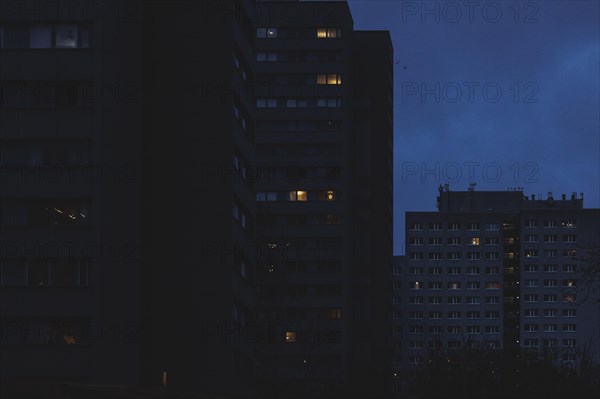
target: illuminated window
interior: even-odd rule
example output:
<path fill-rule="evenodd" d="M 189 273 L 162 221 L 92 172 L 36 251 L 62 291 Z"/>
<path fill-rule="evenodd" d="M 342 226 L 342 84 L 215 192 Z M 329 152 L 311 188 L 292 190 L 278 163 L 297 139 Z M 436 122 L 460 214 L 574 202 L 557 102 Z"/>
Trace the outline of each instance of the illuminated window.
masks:
<path fill-rule="evenodd" d="M 448 282 L 447 287 L 452 290 L 460 289 L 461 287 L 461 286 L 460 282 Z"/>
<path fill-rule="evenodd" d="M 318 85 L 341 85 L 342 83 L 342 75 L 340 74 L 318 74 L 316 80 Z"/>
<path fill-rule="evenodd" d="M 289 194 L 289 201 L 307 201 L 307 192 L 305 191 L 300 190 L 296 190 L 294 191 L 290 191 Z"/>
<path fill-rule="evenodd" d="M 327 191 L 327 197 L 326 195 L 327 201 L 334 201 L 335 199 L 335 195 L 334 191 Z"/>
<path fill-rule="evenodd" d="M 480 238 L 478 237 L 473 237 L 471 240 L 471 245 L 480 245 Z"/>
<path fill-rule="evenodd" d="M 318 28 L 316 32 L 317 33 L 316 37 L 321 39 L 332 38 L 340 38 L 341 36 L 341 29 L 337 28 Z"/>
<path fill-rule="evenodd" d="M 296 332 L 292 331 L 286 331 L 285 336 L 285 341 L 288 343 L 292 343 L 296 342 L 297 336 Z"/>
<path fill-rule="evenodd" d="M 56 25 L 55 46 L 57 48 L 76 48 L 78 43 L 78 30 L 76 25 Z"/>

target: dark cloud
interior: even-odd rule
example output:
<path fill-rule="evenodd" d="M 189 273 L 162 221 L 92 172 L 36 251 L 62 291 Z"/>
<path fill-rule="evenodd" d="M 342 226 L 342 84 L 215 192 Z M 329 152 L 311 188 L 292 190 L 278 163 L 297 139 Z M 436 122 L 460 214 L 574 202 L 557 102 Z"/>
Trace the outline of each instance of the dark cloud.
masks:
<path fill-rule="evenodd" d="M 434 210 L 438 185 L 448 182 L 456 190 L 465 190 L 469 183 L 469 171 L 473 171 L 478 190 L 503 190 L 509 187 L 523 187 L 526 194 L 585 192 L 585 207 L 600 207 L 600 30 L 600 3 L 595 1 L 538 1 L 532 2 L 474 1 L 471 15 L 465 2 L 429 1 L 349 1 L 356 29 L 390 29 L 399 66 L 395 64 L 395 253 L 403 253 L 404 227 L 404 212 L 411 210 Z M 421 96 L 423 88 L 434 92 Z"/>

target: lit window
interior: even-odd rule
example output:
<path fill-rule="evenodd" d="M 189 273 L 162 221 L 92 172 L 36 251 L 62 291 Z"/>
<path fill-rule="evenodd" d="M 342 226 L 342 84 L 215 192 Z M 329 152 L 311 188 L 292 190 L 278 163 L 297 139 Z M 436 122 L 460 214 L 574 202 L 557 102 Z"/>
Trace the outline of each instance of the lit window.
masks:
<path fill-rule="evenodd" d="M 342 79 L 341 74 L 318 74 L 316 79 L 318 85 L 341 85 L 342 83 Z"/>
<path fill-rule="evenodd" d="M 56 27 L 55 46 L 57 48 L 76 48 L 78 41 L 78 31 L 76 25 L 59 25 Z"/>
<path fill-rule="evenodd" d="M 334 201 L 335 199 L 335 195 L 334 191 L 327 191 L 327 201 Z"/>
<path fill-rule="evenodd" d="M 287 331 L 285 334 L 285 341 L 288 343 L 292 343 L 296 342 L 297 337 L 296 332 L 292 331 Z"/>
<path fill-rule="evenodd" d="M 478 237 L 473 237 L 471 241 L 471 244 L 474 245 L 480 245 L 480 238 Z"/>

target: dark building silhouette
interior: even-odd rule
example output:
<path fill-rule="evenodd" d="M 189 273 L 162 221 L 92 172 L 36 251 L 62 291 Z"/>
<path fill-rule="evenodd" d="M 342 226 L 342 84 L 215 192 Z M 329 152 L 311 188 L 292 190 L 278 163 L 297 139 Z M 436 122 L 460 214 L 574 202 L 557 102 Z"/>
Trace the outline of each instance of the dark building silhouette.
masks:
<path fill-rule="evenodd" d="M 585 270 L 589 267 L 590 249 L 597 248 L 600 242 L 600 209 L 583 209 L 583 194 L 555 199 L 550 192 L 546 199 L 525 196 L 522 191 L 504 191 L 477 192 L 472 190 L 456 192 L 440 187 L 437 212 L 406 212 L 406 260 L 404 265 L 397 256 L 398 269 L 393 270 L 400 279 L 401 290 L 393 301 L 401 304 L 401 324 L 399 333 L 402 360 L 395 365 L 402 390 L 409 389 L 407 383 L 426 362 L 431 353 L 469 349 L 502 349 L 505 353 L 547 355 L 558 365 L 575 367 L 586 355 L 591 362 L 599 364 L 600 303 L 589 300 Z"/>
<path fill-rule="evenodd" d="M 355 32 L 348 5 L 344 2 L 263 3 L 271 12 L 259 14 L 256 25 L 256 60 L 257 238 L 259 245 L 273 255 L 257 262 L 259 318 L 262 324 L 273 323 L 274 336 L 257 347 L 260 394 L 280 396 L 383 395 L 390 391 L 391 347 L 388 325 L 389 311 L 389 272 L 392 249 L 392 48 L 388 32 Z"/>
<path fill-rule="evenodd" d="M 25 0 L 0 5 L 1 104 L 0 115 L 0 190 L 1 379 L 16 392 L 26 386 L 85 393 L 90 384 L 146 385 L 178 392 L 198 392 L 206 395 L 269 396 L 387 395 L 391 390 L 391 336 L 389 332 L 389 275 L 392 248 L 392 48 L 388 32 L 355 32 L 346 2 L 159 1 L 52 3 Z M 136 395 L 137 390 L 108 389 L 107 396 Z"/>

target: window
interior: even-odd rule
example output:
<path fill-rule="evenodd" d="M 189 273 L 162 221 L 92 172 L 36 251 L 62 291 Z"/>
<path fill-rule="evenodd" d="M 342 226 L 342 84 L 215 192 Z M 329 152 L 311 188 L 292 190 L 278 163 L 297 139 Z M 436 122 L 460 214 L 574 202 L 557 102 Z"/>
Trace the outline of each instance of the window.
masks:
<path fill-rule="evenodd" d="M 441 290 L 442 288 L 442 282 L 438 282 L 440 281 L 436 282 L 429 282 L 428 287 L 429 289 L 434 290 Z"/>
<path fill-rule="evenodd" d="M 557 250 L 551 249 L 553 250 L 544 250 L 544 257 L 549 257 L 553 258 L 557 256 Z"/>
<path fill-rule="evenodd" d="M 295 343 L 297 338 L 297 333 L 294 331 L 286 331 L 285 334 L 285 342 L 288 343 Z"/>
<path fill-rule="evenodd" d="M 478 296 L 468 296 L 467 299 L 467 304 L 471 305 L 480 304 L 480 297 Z"/>
<path fill-rule="evenodd" d="M 462 329 L 461 328 L 460 326 L 448 326 L 447 328 L 447 332 L 450 334 L 460 334 Z"/>
<path fill-rule="evenodd" d="M 409 282 L 409 289 L 418 290 L 423 288 L 423 282 L 416 281 L 414 282 Z"/>
<path fill-rule="evenodd" d="M 411 311 L 413 312 L 409 312 L 409 319 L 423 319 L 423 312 L 419 311 Z"/>
<path fill-rule="evenodd" d="M 399 267 L 393 267 L 393 274 L 396 275 L 400 275 L 401 273 L 401 268 Z"/>
<path fill-rule="evenodd" d="M 497 260 L 499 259 L 499 255 L 498 252 L 486 252 L 486 259 L 489 260 Z"/>
<path fill-rule="evenodd" d="M 538 287 L 538 280 L 528 279 L 527 278 L 524 282 L 524 286 L 527 288 L 533 288 Z"/>
<path fill-rule="evenodd" d="M 455 231 L 456 231 L 460 230 L 460 223 L 449 223 L 448 226 L 448 230 Z"/>
<path fill-rule="evenodd" d="M 461 245 L 461 241 L 460 238 L 456 237 L 450 237 L 452 238 L 448 238 L 448 244 L 451 245 Z"/>
<path fill-rule="evenodd" d="M 316 101 L 316 107 L 323 108 L 341 108 L 342 104 L 342 100 L 343 99 L 335 97 L 337 98 L 318 98 Z"/>
<path fill-rule="evenodd" d="M 316 79 L 316 84 L 319 85 L 341 85 L 342 83 L 342 75 L 340 74 L 317 74 Z"/>
<path fill-rule="evenodd" d="M 545 264 L 543 267 L 544 272 L 556 272 L 557 270 L 557 265 L 553 264 Z"/>
<path fill-rule="evenodd" d="M 412 325 L 408 327 L 409 334 L 422 334 L 424 330 L 423 327 L 424 326 L 418 326 Z"/>
<path fill-rule="evenodd" d="M 524 297 L 524 301 L 527 302 L 536 302 L 540 299 L 539 298 L 537 294 L 526 294 Z"/>
<path fill-rule="evenodd" d="M 428 259 L 431 260 L 442 260 L 442 253 L 440 252 L 429 252 L 428 255 Z"/>
<path fill-rule="evenodd" d="M 410 237 L 409 240 L 409 244 L 412 245 L 423 245 L 423 238 L 421 237 Z"/>
<path fill-rule="evenodd" d="M 438 296 L 433 296 L 428 298 L 428 303 L 431 304 L 442 304 L 442 297 Z"/>
<path fill-rule="evenodd" d="M 452 267 L 448 268 L 448 274 L 451 275 L 460 275 L 461 273 L 461 268 L 459 267 Z"/>
<path fill-rule="evenodd" d="M 432 245 L 437 246 L 442 245 L 442 241 L 440 237 L 431 237 L 433 238 L 429 238 L 429 245 Z"/>
<path fill-rule="evenodd" d="M 414 349 L 423 348 L 424 346 L 424 342 L 421 340 L 417 340 L 419 341 L 409 341 L 409 349 Z"/>
<path fill-rule="evenodd" d="M 487 245 L 498 245 L 499 241 L 497 237 L 489 237 L 485 239 L 486 246 Z"/>
<path fill-rule="evenodd" d="M 499 319 L 500 313 L 499 311 L 486 311 L 485 314 L 485 318 L 488 319 Z"/>
<path fill-rule="evenodd" d="M 488 231 L 498 231 L 499 229 L 499 224 L 497 223 L 489 223 L 485 225 L 485 230 Z"/>
<path fill-rule="evenodd" d="M 461 258 L 461 252 L 450 252 L 448 253 L 447 254 L 447 259 L 452 260 L 460 260 Z"/>
<path fill-rule="evenodd" d="M 316 31 L 316 37 L 320 39 L 324 39 L 339 38 L 341 37 L 341 29 L 337 28 L 318 28 Z"/>
<path fill-rule="evenodd" d="M 576 302 L 576 295 L 574 294 L 567 294 L 563 295 L 563 302 L 567 302 L 572 303 Z"/>
<path fill-rule="evenodd" d="M 442 317 L 442 312 L 440 311 L 430 311 L 429 314 L 429 318 L 432 319 L 441 319 Z"/>
<path fill-rule="evenodd" d="M 551 279 L 545 279 L 544 282 L 544 287 L 548 288 L 551 287 L 557 287 L 557 280 Z"/>
<path fill-rule="evenodd" d="M 499 304 L 499 297 L 495 296 L 486 296 L 486 301 L 485 299 L 486 304 Z"/>
<path fill-rule="evenodd" d="M 478 252 L 467 252 L 467 260 L 479 260 L 480 258 L 480 253 Z"/>
<path fill-rule="evenodd" d="M 419 304 L 423 304 L 423 297 L 416 297 L 413 296 L 409 297 L 409 304 L 414 305 Z"/>
<path fill-rule="evenodd" d="M 577 345 L 576 339 L 570 338 L 566 339 L 563 339 L 563 346 L 566 347 L 576 347 Z"/>
<path fill-rule="evenodd" d="M 566 258 L 576 258 L 576 249 L 564 249 L 563 252 L 563 257 Z"/>
<path fill-rule="evenodd" d="M 538 220 L 526 220 L 525 223 L 525 227 L 530 228 L 534 228 L 538 226 L 537 221 Z"/>
<path fill-rule="evenodd" d="M 429 225 L 429 229 L 433 231 L 441 231 L 441 224 L 439 223 L 430 223 Z"/>
<path fill-rule="evenodd" d="M 430 334 L 439 335 L 441 335 L 443 332 L 442 326 L 430 326 L 428 330 Z"/>
<path fill-rule="evenodd" d="M 576 235 L 563 235 L 562 240 L 563 242 L 568 243 L 576 243 Z"/>
<path fill-rule="evenodd" d="M 544 332 L 556 332 L 558 331 L 557 326 L 556 324 L 544 324 Z"/>
<path fill-rule="evenodd" d="M 544 294 L 544 302 L 557 302 L 557 300 L 558 298 L 556 294 Z"/>
<path fill-rule="evenodd" d="M 466 333 L 471 335 L 475 334 L 479 334 L 481 333 L 481 329 L 480 326 L 474 325 L 472 326 L 467 326 L 466 329 Z"/>
<path fill-rule="evenodd" d="M 538 330 L 538 325 L 536 324 L 530 324 L 526 323 L 525 325 L 524 323 L 524 331 L 527 332 L 537 332 Z"/>
<path fill-rule="evenodd" d="M 450 319 L 460 319 L 461 317 L 461 312 L 459 311 L 450 311 L 452 312 L 447 312 L 447 318 Z"/>
<path fill-rule="evenodd" d="M 538 270 L 538 265 L 536 264 L 526 264 L 524 267 L 524 271 L 527 272 L 537 272 Z"/>
<path fill-rule="evenodd" d="M 423 260 L 424 257 L 423 252 L 409 252 L 409 259 L 412 260 Z"/>
<path fill-rule="evenodd" d="M 543 235 L 544 243 L 556 243 L 557 241 L 557 235 Z"/>
<path fill-rule="evenodd" d="M 572 264 L 565 264 L 567 265 L 563 265 L 562 268 L 563 272 L 572 273 L 576 272 L 576 265 Z"/>
<path fill-rule="evenodd" d="M 537 339 L 527 339 L 525 340 L 524 341 L 524 347 L 530 348 L 533 347 L 538 347 L 539 345 L 539 340 Z"/>
<path fill-rule="evenodd" d="M 470 311 L 466 312 L 466 317 L 469 319 L 478 319 L 481 317 L 481 313 L 478 311 Z"/>
<path fill-rule="evenodd" d="M 542 344 L 543 342 L 543 347 L 548 348 L 553 347 L 557 347 L 558 342 L 557 339 L 543 339 Z"/>
<path fill-rule="evenodd" d="M 256 31 L 256 37 L 259 38 L 277 38 L 278 31 L 277 28 L 257 28 Z"/>
<path fill-rule="evenodd" d="M 563 309 L 563 317 L 576 317 L 576 314 L 577 310 L 575 309 Z"/>
<path fill-rule="evenodd" d="M 561 227 L 571 228 L 576 227 L 576 221 L 573 219 L 565 219 L 567 220 L 563 220 L 561 224 L 563 226 Z"/>
<path fill-rule="evenodd" d="M 537 235 L 526 235 L 525 238 L 525 242 L 530 243 L 534 243 L 538 242 L 538 240 Z"/>
<path fill-rule="evenodd" d="M 525 257 L 528 258 L 537 258 L 538 256 L 538 250 L 536 249 L 526 249 L 525 252 Z"/>
<path fill-rule="evenodd" d="M 48 25 L 43 26 L 34 26 L 30 28 L 30 48 L 51 48 L 52 38 L 51 40 L 52 32 L 52 27 Z"/>
<path fill-rule="evenodd" d="M 543 309 L 544 317 L 557 317 L 557 313 L 558 313 L 557 309 Z"/>
<path fill-rule="evenodd" d="M 423 267 L 410 267 L 409 269 L 409 273 L 413 275 L 422 275 L 423 273 Z"/>
<path fill-rule="evenodd" d="M 77 48 L 78 44 L 78 27 L 75 25 L 57 25 L 55 29 L 55 48 Z"/>
<path fill-rule="evenodd" d="M 393 304 L 397 305 L 401 304 L 401 297 L 399 296 L 394 296 L 393 299 Z"/>
<path fill-rule="evenodd" d="M 290 191 L 289 194 L 289 201 L 307 201 L 307 192 L 305 191 L 300 190 L 296 190 L 294 191 Z"/>
<path fill-rule="evenodd" d="M 442 268 L 440 267 L 430 267 L 429 270 L 428 269 L 430 275 L 441 275 L 442 273 Z"/>
<path fill-rule="evenodd" d="M 547 228 L 552 228 L 557 227 L 557 225 L 556 220 L 544 220 L 544 227 Z"/>
<path fill-rule="evenodd" d="M 480 282 L 476 281 L 470 281 L 468 282 L 467 283 L 467 289 L 472 290 L 480 289 Z"/>
<path fill-rule="evenodd" d="M 524 312 L 524 317 L 537 317 L 538 315 L 538 309 L 525 309 Z"/>
<path fill-rule="evenodd" d="M 466 273 L 469 275 L 479 275 L 480 273 L 480 267 L 479 267 L 470 266 L 466 268 Z"/>
<path fill-rule="evenodd" d="M 471 231 L 476 231 L 480 229 L 480 224 L 478 223 L 470 223 L 467 225 L 467 229 Z M 478 243 L 477 245 L 479 245 Z"/>
<path fill-rule="evenodd" d="M 451 296 L 447 298 L 448 305 L 449 304 L 461 304 L 461 297 L 459 296 Z"/>
<path fill-rule="evenodd" d="M 487 325 L 489 326 L 485 326 L 485 333 L 488 334 L 499 334 L 499 326 L 495 325 Z"/>
<path fill-rule="evenodd" d="M 420 223 L 410 223 L 409 226 L 409 230 L 414 231 L 418 231 L 422 230 L 422 224 Z"/>
<path fill-rule="evenodd" d="M 494 282 L 486 282 L 485 285 L 485 289 L 499 289 L 500 287 L 500 282 L 492 281 Z"/>

